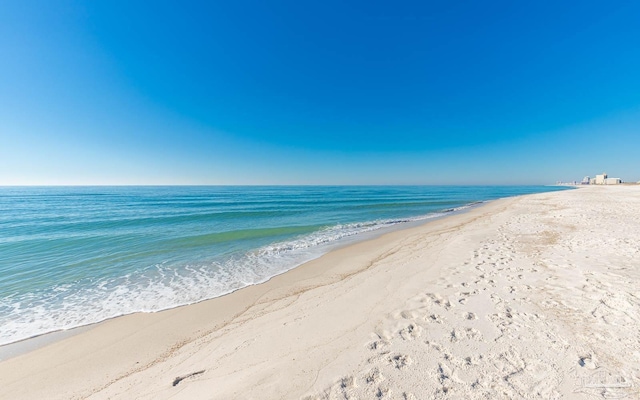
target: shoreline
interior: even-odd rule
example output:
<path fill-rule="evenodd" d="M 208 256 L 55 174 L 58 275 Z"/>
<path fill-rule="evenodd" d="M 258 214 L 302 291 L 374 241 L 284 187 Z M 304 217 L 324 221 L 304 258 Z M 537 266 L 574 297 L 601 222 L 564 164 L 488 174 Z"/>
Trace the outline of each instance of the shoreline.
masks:
<path fill-rule="evenodd" d="M 115 319 L 138 314 L 154 314 L 191 306 L 199 303 L 217 299 L 234 293 L 252 286 L 261 285 L 280 275 L 287 273 L 319 258 L 333 251 L 366 241 L 372 240 L 387 234 L 417 227 L 445 218 L 464 213 L 494 201 L 502 199 L 495 200 L 475 201 L 453 209 L 446 209 L 422 216 L 411 217 L 419 219 L 404 221 L 374 230 L 343 238 L 334 243 L 327 244 L 322 252 L 310 259 L 302 262 L 289 269 L 272 276 L 264 281 L 248 285 L 218 296 L 207 298 L 191 303 L 178 305 L 152 312 L 139 311 L 115 316 L 96 322 L 67 329 L 62 329 L 41 334 L 0 345 L 0 363 L 23 354 L 30 352 L 75 335 L 94 328 L 99 325 Z"/>
<path fill-rule="evenodd" d="M 82 347 L 87 346 L 92 348 L 91 353 L 102 347 L 110 347 L 126 338 L 136 334 L 137 327 L 143 324 L 145 328 L 134 341 L 144 341 L 143 337 L 158 337 L 152 334 L 149 327 L 173 319 L 180 319 L 179 325 L 197 326 L 204 325 L 210 331 L 223 328 L 231 320 L 241 315 L 243 311 L 255 304 L 257 300 L 268 293 L 292 286 L 313 278 L 319 278 L 327 272 L 315 267 L 324 264 L 323 260 L 345 251 L 349 251 L 356 247 L 369 245 L 380 240 L 384 241 L 387 236 L 402 236 L 405 232 L 418 230 L 439 222 L 462 216 L 506 200 L 518 198 L 518 196 L 489 201 L 453 214 L 419 222 L 417 226 L 393 229 L 389 232 L 381 232 L 373 237 L 339 246 L 320 256 L 283 273 L 275 276 L 260 284 L 247 286 L 225 295 L 152 313 L 135 313 L 119 316 L 65 332 L 58 331 L 2 346 L 7 347 L 40 338 L 45 338 L 51 334 L 62 333 L 60 340 L 43 340 L 42 345 L 31 348 L 24 346 L 27 350 L 0 361 L 0 374 L 4 365 L 23 358 L 42 358 L 38 353 L 46 353 L 43 357 L 49 362 L 53 361 L 57 354 L 66 352 L 70 348 L 76 348 L 74 341 L 82 341 Z M 179 335 L 164 335 L 153 347 L 174 347 L 176 343 L 182 344 L 186 341 L 193 341 L 190 331 Z M 213 309 L 219 312 L 215 321 L 197 321 L 203 312 L 199 309 Z M 87 345 L 95 339 L 84 339 L 93 336 L 103 340 L 101 344 Z M 126 343 L 125 347 L 133 348 L 138 346 Z M 75 334 L 70 331 L 77 330 L 84 330 Z M 120 364 L 118 360 L 110 360 L 115 364 Z M 195 328 L 191 328 L 186 331 L 199 330 Z M 80 353 L 71 358 L 81 357 Z M 171 329 L 167 325 L 165 333 Z M 104 359 L 99 356 L 101 365 Z M 147 364 L 154 363 L 148 360 Z M 131 364 L 132 360 L 125 363 Z M 141 362 L 135 361 L 135 365 Z"/>
<path fill-rule="evenodd" d="M 498 390 L 517 396 L 535 389 L 540 395 L 575 394 L 568 375 L 570 370 L 597 371 L 599 366 L 637 386 L 639 378 L 637 366 L 621 357 L 633 353 L 634 337 L 630 327 L 639 319 L 630 291 L 638 272 L 626 267 L 639 259 L 631 250 L 639 235 L 634 218 L 613 219 L 617 215 L 633 215 L 640 207 L 640 192 L 632 188 L 606 189 L 541 193 L 496 200 L 463 213 L 383 235 L 337 249 L 259 285 L 250 286 L 219 298 L 151 314 L 131 314 L 101 323 L 89 330 L 0 363 L 0 371 L 6 383 L 0 389 L 0 397 L 17 398 L 294 398 L 325 399 L 341 393 L 368 398 L 375 393 L 427 397 L 448 393 L 479 398 Z M 614 298 L 616 306 L 606 318 L 590 321 L 586 335 L 580 330 L 593 302 L 597 305 L 600 294 Z M 579 247 L 600 241 L 599 232 L 605 234 L 607 245 L 602 255 L 565 252 L 565 247 Z M 630 348 L 614 347 L 603 350 L 596 340 L 606 332 L 629 343 Z M 592 220 L 581 218 L 595 210 L 604 199 L 608 207 Z M 524 364 L 520 372 L 505 380 L 511 365 Z M 540 374 L 544 365 L 553 367 Z"/>

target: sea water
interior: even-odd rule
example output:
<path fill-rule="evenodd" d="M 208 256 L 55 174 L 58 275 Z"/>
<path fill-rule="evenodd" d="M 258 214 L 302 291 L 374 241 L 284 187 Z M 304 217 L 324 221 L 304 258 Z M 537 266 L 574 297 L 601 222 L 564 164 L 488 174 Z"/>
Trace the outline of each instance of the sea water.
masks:
<path fill-rule="evenodd" d="M 289 187 L 174 186 L 167 187 L 0 187 L 0 345 L 55 331 L 68 329 L 135 312 L 153 312 L 224 295 L 240 288 L 259 283 L 317 257 L 338 245 L 388 228 L 437 217 L 484 201 L 516 195 L 564 189 L 551 186 L 507 186 L 485 187 L 474 186 L 324 187 L 311 186 Z"/>

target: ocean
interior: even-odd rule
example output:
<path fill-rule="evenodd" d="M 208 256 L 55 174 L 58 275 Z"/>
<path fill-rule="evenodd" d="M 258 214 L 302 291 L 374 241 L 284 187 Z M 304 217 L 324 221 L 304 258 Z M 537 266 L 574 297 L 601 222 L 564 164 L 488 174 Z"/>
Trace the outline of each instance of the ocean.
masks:
<path fill-rule="evenodd" d="M 110 318 L 136 312 L 154 312 L 217 297 L 247 286 L 263 282 L 348 242 L 449 214 L 489 200 L 516 195 L 567 189 L 553 186 L 273 186 L 266 187 L 199 186 L 145 187 L 0 187 L 0 345 L 52 332 L 91 324 Z"/>

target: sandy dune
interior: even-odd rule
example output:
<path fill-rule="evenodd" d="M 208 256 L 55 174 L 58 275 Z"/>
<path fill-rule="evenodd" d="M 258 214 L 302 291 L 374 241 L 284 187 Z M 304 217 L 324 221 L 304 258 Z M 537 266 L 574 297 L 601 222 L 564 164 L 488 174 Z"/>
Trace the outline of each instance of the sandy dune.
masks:
<path fill-rule="evenodd" d="M 320 399 L 379 398 L 402 399 L 457 398 L 640 398 L 640 186 L 593 187 L 500 200 L 461 214 L 343 248 L 265 283 L 218 299 L 165 312 L 119 318 L 46 347 L 0 363 L 0 398 L 254 399 Z"/>

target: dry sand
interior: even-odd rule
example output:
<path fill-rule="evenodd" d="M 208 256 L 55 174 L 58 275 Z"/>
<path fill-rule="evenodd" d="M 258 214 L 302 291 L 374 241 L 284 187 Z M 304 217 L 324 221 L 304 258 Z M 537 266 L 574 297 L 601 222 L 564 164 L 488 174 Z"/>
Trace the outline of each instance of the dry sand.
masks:
<path fill-rule="evenodd" d="M 538 194 L 496 201 L 472 211 L 343 248 L 264 283 L 221 298 L 160 313 L 133 315 L 112 320 L 37 350 L 0 363 L 0 398 L 65 399 L 69 398 L 116 399 L 310 399 L 381 398 L 404 399 L 455 398 L 640 398 L 640 186 L 590 187 L 572 191 Z"/>

